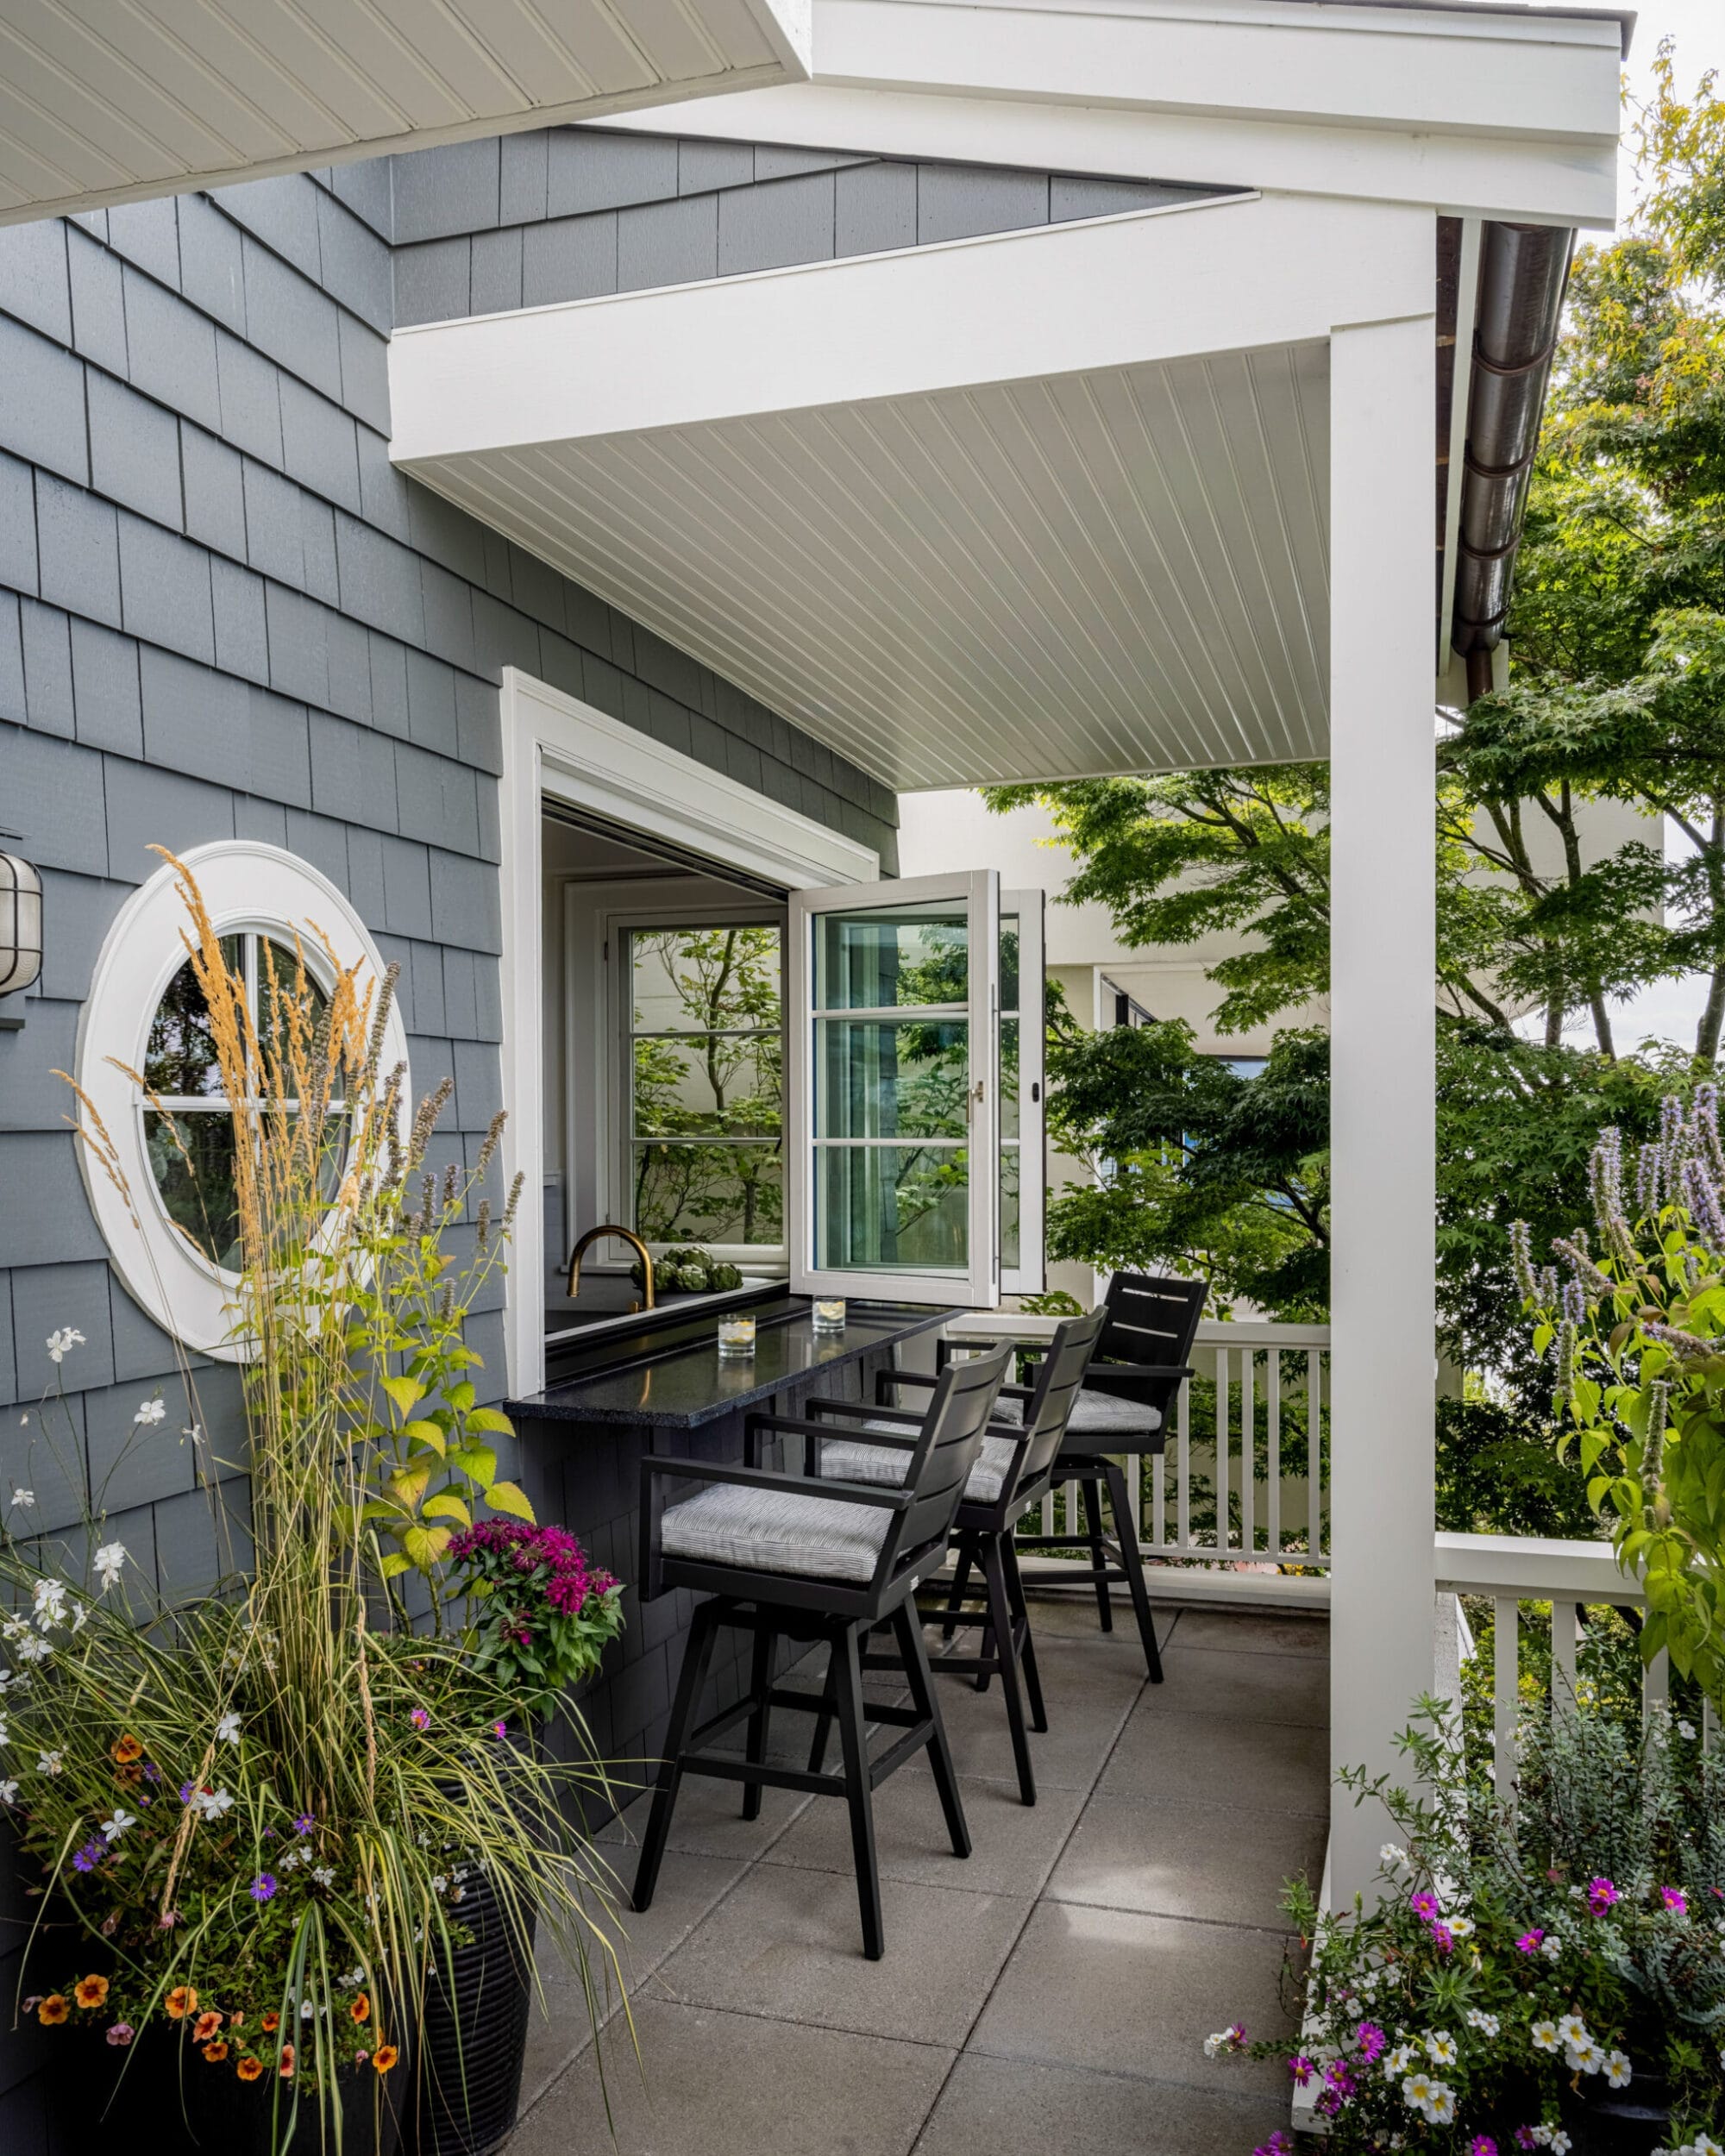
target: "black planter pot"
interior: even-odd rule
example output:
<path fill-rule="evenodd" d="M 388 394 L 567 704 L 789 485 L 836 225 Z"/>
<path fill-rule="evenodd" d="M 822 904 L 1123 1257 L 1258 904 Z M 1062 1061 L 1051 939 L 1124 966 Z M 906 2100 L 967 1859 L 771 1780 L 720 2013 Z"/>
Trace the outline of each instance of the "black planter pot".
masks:
<path fill-rule="evenodd" d="M 1603 2086 L 1579 2093 L 1564 2105 L 1565 2124 L 1573 2143 L 1573 2156 L 1646 2156 L 1667 2145 L 1670 2119 L 1668 2088 L 1663 2076 L 1637 2073 L 1628 2088 L 1617 2092 Z"/>
<path fill-rule="evenodd" d="M 329 2156 L 335 2140 L 326 2134 L 319 2101 L 308 2092 L 301 2094 L 290 2138 L 283 2144 L 274 2137 L 288 2125 L 285 2101 L 277 2119 L 273 2076 L 242 2084 L 230 2067 L 211 2067 L 194 2053 L 186 2058 L 183 2077 L 169 2093 L 167 2115 L 184 2125 L 186 2147 L 216 2156 Z M 402 2137 L 398 2113 L 409 2089 L 405 2068 L 398 2068 L 387 2083 L 366 2068 L 346 2072 L 338 2077 L 342 2156 L 398 2156 Z"/>
<path fill-rule="evenodd" d="M 407 2140 L 415 2156 L 486 2156 L 503 2141 L 516 2122 L 531 1996 L 532 1971 L 501 1910 L 487 1875 L 477 1871 L 458 1915 L 473 1938 L 454 1952 L 450 1972 L 434 1965 L 428 1984 L 426 2009 L 418 2044 L 419 2076 Z"/>

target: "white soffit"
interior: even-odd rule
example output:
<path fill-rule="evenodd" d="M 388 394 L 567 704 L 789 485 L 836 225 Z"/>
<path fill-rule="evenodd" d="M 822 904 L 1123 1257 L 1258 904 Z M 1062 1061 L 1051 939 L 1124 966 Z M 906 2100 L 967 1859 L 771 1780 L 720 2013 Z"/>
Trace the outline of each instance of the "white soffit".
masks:
<path fill-rule="evenodd" d="M 1430 213 L 1245 197 L 399 332 L 390 352 L 397 464 L 900 789 L 1325 754 L 1327 662 L 1328 334 L 1338 323 L 1429 316 L 1433 303 Z"/>
<path fill-rule="evenodd" d="M 448 496 L 897 789 L 1323 755 L 1326 733 L 1328 372 L 1327 347 L 1313 344 L 715 422 L 703 426 L 488 453 L 419 472 Z"/>
<path fill-rule="evenodd" d="M 684 97 L 800 80 L 808 73 L 810 0 L 0 0 L 0 222 L 9 222 L 555 122 L 580 121 Z"/>

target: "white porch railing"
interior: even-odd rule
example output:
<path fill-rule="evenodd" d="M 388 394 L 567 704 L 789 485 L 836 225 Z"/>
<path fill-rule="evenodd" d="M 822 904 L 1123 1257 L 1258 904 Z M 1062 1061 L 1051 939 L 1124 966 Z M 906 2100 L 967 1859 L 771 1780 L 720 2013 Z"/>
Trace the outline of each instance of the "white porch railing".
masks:
<path fill-rule="evenodd" d="M 1575 1697 L 1578 1644 L 1583 1631 L 1582 1612 L 1589 1607 L 1639 1610 L 1645 1600 L 1638 1586 L 1622 1573 L 1608 1543 L 1440 1532 L 1436 1537 L 1435 1568 L 1440 1592 L 1490 1598 L 1494 1610 L 1494 1759 L 1499 1789 L 1508 1789 L 1516 1773 L 1515 1743 L 1520 1709 L 1520 1678 L 1525 1633 L 1523 1605 L 1550 1606 L 1550 1697 L 1555 1708 Z M 1644 1706 L 1665 1702 L 1669 1694 L 1669 1658 L 1662 1652 L 1641 1671 Z M 1710 1743 L 1717 1733 L 1711 1706 L 1704 1708 L 1704 1738 Z"/>
<path fill-rule="evenodd" d="M 1142 1456 L 1138 1531 L 1146 1557 L 1191 1568 L 1253 1568 L 1270 1581 L 1279 1565 L 1327 1571 L 1331 1560 L 1326 1425 L 1331 1332 L 1327 1326 L 1205 1320 L 1199 1326 L 1192 1356 L 1195 1380 L 1182 1387 L 1163 1456 Z M 1051 1338 L 1058 1319 L 976 1312 L 947 1322 L 947 1338 L 981 1344 L 1006 1338 L 1029 1340 Z M 1082 1533 L 1076 1485 L 1056 1488 L 1044 1501 L 1038 1532 Z M 1322 1589 L 1323 1581 L 1289 1579 L 1289 1588 Z"/>

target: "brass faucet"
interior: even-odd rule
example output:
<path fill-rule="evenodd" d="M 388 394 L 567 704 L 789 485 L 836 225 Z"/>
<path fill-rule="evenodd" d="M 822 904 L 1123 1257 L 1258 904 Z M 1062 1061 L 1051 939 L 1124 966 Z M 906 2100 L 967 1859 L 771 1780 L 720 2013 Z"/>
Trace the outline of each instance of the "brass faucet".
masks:
<path fill-rule="evenodd" d="M 600 1224 L 584 1233 L 576 1242 L 570 1256 L 567 1294 L 570 1301 L 577 1299 L 582 1257 L 592 1244 L 608 1238 L 618 1238 L 631 1244 L 640 1257 L 643 1269 L 645 1309 L 655 1307 L 654 1262 L 645 1242 L 630 1228 L 616 1224 Z"/>

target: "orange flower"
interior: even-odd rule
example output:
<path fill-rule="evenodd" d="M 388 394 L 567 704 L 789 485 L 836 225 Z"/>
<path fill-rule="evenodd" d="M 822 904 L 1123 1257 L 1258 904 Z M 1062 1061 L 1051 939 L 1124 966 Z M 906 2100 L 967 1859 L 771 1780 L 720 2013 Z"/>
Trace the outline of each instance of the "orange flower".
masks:
<path fill-rule="evenodd" d="M 225 2040 L 217 2040 L 208 2043 L 204 2046 L 203 2055 L 206 2061 L 212 2064 L 220 2063 L 229 2056 L 229 2046 Z"/>
<path fill-rule="evenodd" d="M 265 2070 L 262 2062 L 254 2057 L 246 2056 L 240 2059 L 236 2070 L 238 2076 L 242 2081 L 249 2083 L 260 2077 Z"/>
<path fill-rule="evenodd" d="M 101 2007 L 106 2001 L 110 1988 L 110 1981 L 105 1976 L 92 1974 L 79 1980 L 74 1988 L 77 2004 L 84 2009 Z"/>
<path fill-rule="evenodd" d="M 284 2046 L 280 2055 L 279 2075 L 283 2079 L 292 2078 L 295 2071 L 295 2047 L 291 2044 Z"/>
<path fill-rule="evenodd" d="M 229 2014 L 228 2017 L 229 2028 L 236 2029 L 243 2026 L 245 2019 L 244 2013 L 236 2011 Z"/>
<path fill-rule="evenodd" d="M 373 2055 L 373 2061 L 375 2069 L 380 2074 L 387 2073 L 398 2061 L 399 2056 L 398 2048 L 392 2045 L 386 2043 L 379 2046 Z"/>
<path fill-rule="evenodd" d="M 172 1988 L 163 2003 L 169 2019 L 180 2020 L 189 2014 L 197 2012 L 198 1995 L 195 1989 L 186 1984 Z"/>
<path fill-rule="evenodd" d="M 218 2010 L 208 2009 L 198 2015 L 192 2034 L 194 2040 L 201 2044 L 207 2043 L 217 2036 L 223 2026 L 223 2017 Z"/>
<path fill-rule="evenodd" d="M 135 1734 L 124 1733 L 110 1746 L 111 1758 L 119 1764 L 127 1765 L 141 1759 L 144 1748 L 141 1742 Z"/>
<path fill-rule="evenodd" d="M 369 2018 L 371 2009 L 369 1999 L 366 1994 L 361 1993 L 355 1997 L 350 2008 L 351 2019 L 356 2023 L 363 2023 Z"/>
<path fill-rule="evenodd" d="M 69 2018 L 70 2006 L 65 1996 L 57 1992 L 42 1998 L 38 2008 L 38 2019 L 42 2025 L 51 2026 L 63 2023 Z"/>
<path fill-rule="evenodd" d="M 279 2026 L 280 2018 L 279 2014 L 272 2010 L 265 2013 L 261 2018 L 261 2028 L 265 2034 L 273 2033 Z"/>

